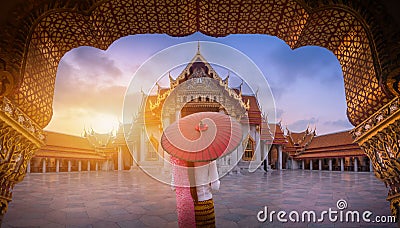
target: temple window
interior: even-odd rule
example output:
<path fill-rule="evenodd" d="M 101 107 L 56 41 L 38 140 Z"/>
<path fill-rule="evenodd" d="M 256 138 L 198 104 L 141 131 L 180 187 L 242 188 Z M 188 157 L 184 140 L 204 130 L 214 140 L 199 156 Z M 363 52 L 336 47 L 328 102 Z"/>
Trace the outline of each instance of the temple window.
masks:
<path fill-rule="evenodd" d="M 249 161 L 253 160 L 254 152 L 254 148 L 255 144 L 253 139 L 250 136 L 248 139 L 247 145 L 244 152 L 243 156 L 243 160 L 248 161 Z"/>

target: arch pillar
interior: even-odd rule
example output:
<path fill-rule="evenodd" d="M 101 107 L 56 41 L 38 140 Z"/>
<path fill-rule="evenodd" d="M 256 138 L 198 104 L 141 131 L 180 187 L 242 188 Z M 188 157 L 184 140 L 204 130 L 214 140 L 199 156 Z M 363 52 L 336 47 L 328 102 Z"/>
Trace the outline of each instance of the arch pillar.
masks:
<path fill-rule="evenodd" d="M 351 131 L 352 134 L 355 139 L 354 141 L 362 147 L 370 160 L 370 171 L 372 167 L 376 177 L 385 183 L 389 190 L 387 199 L 390 203 L 391 211 L 398 221 L 400 217 L 400 172 L 398 168 L 400 165 L 400 152 L 397 148 L 397 143 L 387 143 L 390 142 L 400 142 L 400 98 L 396 97 L 392 101 L 372 115 L 366 120 Z"/>

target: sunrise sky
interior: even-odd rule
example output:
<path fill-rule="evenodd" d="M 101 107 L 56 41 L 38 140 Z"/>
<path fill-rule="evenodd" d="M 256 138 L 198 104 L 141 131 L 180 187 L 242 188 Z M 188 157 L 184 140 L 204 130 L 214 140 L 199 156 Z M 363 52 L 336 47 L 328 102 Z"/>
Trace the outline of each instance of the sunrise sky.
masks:
<path fill-rule="evenodd" d="M 342 72 L 337 58 L 329 51 L 323 48 L 312 46 L 292 50 L 281 40 L 275 37 L 264 35 L 231 35 L 221 38 L 213 38 L 198 33 L 185 37 L 171 37 L 167 35 L 137 35 L 124 37 L 116 41 L 105 51 L 90 47 L 80 47 L 70 51 L 61 59 L 58 69 L 56 81 L 53 107 L 54 114 L 50 124 L 44 129 L 53 131 L 76 135 L 81 135 L 84 129 L 93 128 L 96 132 L 104 133 L 116 129 L 122 118 L 123 101 L 126 89 L 136 70 L 150 57 L 159 51 L 176 44 L 191 41 L 213 41 L 228 45 L 244 53 L 261 69 L 272 89 L 276 105 L 277 119 L 282 121 L 283 126 L 295 131 L 302 131 L 309 125 L 316 128 L 319 135 L 352 128 L 346 116 L 346 106 Z M 234 80 L 230 86 L 236 87 Z M 172 77 L 179 76 L 176 72 Z M 219 75 L 223 78 L 227 75 Z"/>

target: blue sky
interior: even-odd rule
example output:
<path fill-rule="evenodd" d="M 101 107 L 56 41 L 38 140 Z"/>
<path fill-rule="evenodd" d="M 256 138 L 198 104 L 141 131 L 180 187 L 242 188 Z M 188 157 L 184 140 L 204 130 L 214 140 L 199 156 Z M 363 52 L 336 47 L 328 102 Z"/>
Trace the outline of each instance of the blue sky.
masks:
<path fill-rule="evenodd" d="M 303 131 L 308 125 L 312 127 L 316 126 L 318 134 L 324 134 L 353 128 L 346 117 L 346 106 L 342 73 L 340 65 L 336 57 L 329 51 L 323 48 L 313 46 L 299 48 L 293 51 L 281 40 L 275 37 L 264 35 L 230 35 L 226 37 L 218 38 L 209 37 L 199 33 L 184 37 L 171 37 L 167 35 L 135 35 L 121 38 L 117 40 L 105 51 L 90 47 L 82 47 L 76 48 L 66 53 L 60 62 L 56 80 L 54 100 L 54 114 L 51 122 L 45 129 L 77 135 L 81 135 L 85 126 L 100 132 L 109 131 L 121 121 L 123 98 L 127 87 L 136 70 L 150 57 L 159 51 L 176 44 L 191 41 L 213 41 L 228 45 L 244 53 L 260 68 L 271 87 L 275 100 L 277 115 L 277 119 L 282 121 L 283 126 L 293 131 Z"/>

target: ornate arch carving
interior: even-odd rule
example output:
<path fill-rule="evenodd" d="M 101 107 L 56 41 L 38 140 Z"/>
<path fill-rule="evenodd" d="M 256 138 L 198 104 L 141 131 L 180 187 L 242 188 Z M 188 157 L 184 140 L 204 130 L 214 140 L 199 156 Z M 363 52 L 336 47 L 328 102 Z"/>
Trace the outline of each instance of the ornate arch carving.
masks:
<path fill-rule="evenodd" d="M 116 1 L 102 0 L 66 0 L 50 2 L 44 1 L 21 2 L 18 9 L 14 14 L 16 18 L 3 26 L 7 32 L 1 35 L 3 42 L 0 48 L 0 57 L 4 70 L 12 75 L 15 81 L 13 87 L 18 92 L 8 92 L 8 97 L 42 127 L 51 120 L 55 76 L 59 60 L 68 51 L 78 46 L 87 45 L 105 49 L 115 40 L 125 35 L 147 33 L 166 33 L 173 36 L 184 36 L 198 31 L 213 36 L 222 36 L 238 33 L 253 33 L 274 35 L 284 40 L 292 48 L 308 45 L 317 45 L 325 47 L 334 52 L 342 65 L 344 76 L 349 119 L 355 125 L 361 122 L 394 96 L 385 92 L 387 87 L 383 84 L 387 81 L 392 92 L 396 92 L 397 68 L 400 62 L 394 53 L 392 58 L 387 55 L 390 45 L 395 44 L 398 39 L 394 38 L 397 30 L 384 29 L 376 20 L 382 18 L 382 5 L 372 1 L 345 1 L 337 0 L 330 2 L 315 0 L 289 0 L 263 1 L 215 0 L 201 1 L 195 0 L 182 2 L 174 1 L 140 1 L 120 0 Z M 390 30 L 395 34 L 388 36 Z"/>

